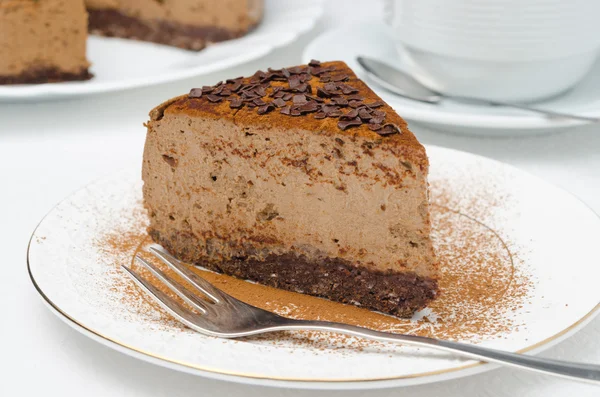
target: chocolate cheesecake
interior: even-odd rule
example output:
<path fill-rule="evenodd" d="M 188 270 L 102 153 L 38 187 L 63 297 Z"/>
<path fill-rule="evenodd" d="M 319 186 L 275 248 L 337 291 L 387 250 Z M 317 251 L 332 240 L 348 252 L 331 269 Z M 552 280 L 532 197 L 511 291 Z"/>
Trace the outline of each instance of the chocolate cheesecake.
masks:
<path fill-rule="evenodd" d="M 0 5 L 0 84 L 13 84 L 40 83 L 88 79 L 92 76 L 88 71 L 89 64 L 86 58 L 87 14 L 82 0 L 1 0 Z"/>
<path fill-rule="evenodd" d="M 219 272 L 274 287 L 329 299 L 403 317 L 410 316 L 436 296 L 438 268 L 430 236 L 428 192 L 428 159 L 424 148 L 409 130 L 405 121 L 364 84 L 343 62 L 312 62 L 308 65 L 258 72 L 248 78 L 235 78 L 210 86 L 192 89 L 190 93 L 168 101 L 151 110 L 143 158 L 143 197 L 150 218 L 149 235 L 180 260 Z"/>
<path fill-rule="evenodd" d="M 200 50 L 210 43 L 241 37 L 259 23 L 263 14 L 263 0 L 85 0 L 90 17 L 89 22 L 89 29 L 92 34 L 141 40 L 165 44 L 191 50 Z"/>
<path fill-rule="evenodd" d="M 194 50 L 200 50 L 210 43 L 241 37 L 258 24 L 262 18 L 264 0 L 0 0 L 0 84 L 31 84 L 90 79 L 89 64 L 86 58 L 86 44 L 88 33 L 148 41 Z"/>

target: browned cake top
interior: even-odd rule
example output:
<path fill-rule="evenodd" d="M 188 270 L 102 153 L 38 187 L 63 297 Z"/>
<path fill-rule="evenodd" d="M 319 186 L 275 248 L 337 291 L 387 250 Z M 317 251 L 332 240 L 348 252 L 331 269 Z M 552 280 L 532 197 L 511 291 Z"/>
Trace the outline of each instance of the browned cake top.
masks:
<path fill-rule="evenodd" d="M 338 61 L 322 63 L 313 60 L 310 64 L 276 70 L 258 71 L 252 77 L 231 79 L 214 85 L 191 89 L 190 94 L 174 98 L 153 109 L 150 114 L 152 120 L 158 120 L 165 114 L 184 114 L 191 117 L 206 117 L 229 120 L 239 125 L 253 125 L 264 128 L 301 129 L 333 135 L 337 134 L 353 137 L 360 137 L 388 143 L 410 159 L 426 167 L 428 163 L 424 148 L 409 130 L 405 121 L 363 82 L 353 72 L 344 62 Z"/>

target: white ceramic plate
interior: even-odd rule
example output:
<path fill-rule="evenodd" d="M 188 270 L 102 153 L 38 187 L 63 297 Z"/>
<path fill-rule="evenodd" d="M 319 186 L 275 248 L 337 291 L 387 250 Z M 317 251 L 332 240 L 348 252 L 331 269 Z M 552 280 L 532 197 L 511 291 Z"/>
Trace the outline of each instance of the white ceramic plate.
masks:
<path fill-rule="evenodd" d="M 487 135 L 510 135 L 540 133 L 584 124 L 585 122 L 562 119 L 550 119 L 528 112 L 507 108 L 471 105 L 446 100 L 440 105 L 427 104 L 400 97 L 381 89 L 375 84 L 369 84 L 382 98 L 398 111 L 404 118 L 454 132 Z M 402 68 L 402 61 L 396 51 L 388 29 L 380 20 L 354 24 L 329 31 L 318 37 L 306 47 L 302 60 L 307 62 L 311 59 L 328 60 L 344 60 L 360 77 L 365 78 L 362 68 L 356 61 L 356 56 L 361 54 L 375 57 Z M 588 75 L 571 91 L 557 98 L 536 104 L 542 108 L 589 116 L 600 117 L 600 60 Z"/>
<path fill-rule="evenodd" d="M 237 65 L 262 57 L 276 48 L 290 43 L 303 33 L 311 29 L 322 14 L 322 0 L 308 0 L 300 2 L 289 0 L 266 0 L 264 19 L 258 27 L 246 36 L 233 40 L 214 44 L 199 52 L 188 51 L 168 46 L 131 40 L 91 36 L 88 40 L 88 56 L 92 66 L 91 71 L 95 77 L 89 81 L 31 85 L 7 86 L 0 85 L 0 101 L 10 102 L 21 101 L 35 101 L 89 95 L 154 85 L 179 80 L 212 72 Z"/>
<path fill-rule="evenodd" d="M 114 281 L 130 282 L 116 264 L 121 259 L 98 247 L 97 240 L 108 232 L 144 227 L 131 225 L 132 213 L 141 209 L 140 169 L 130 169 L 92 183 L 61 202 L 43 219 L 32 236 L 28 254 L 29 271 L 34 284 L 45 301 L 60 318 L 79 331 L 104 344 L 122 352 L 159 365 L 204 376 L 246 383 L 302 388 L 341 389 L 359 389 L 400 386 L 444 380 L 484 371 L 494 367 L 430 350 L 390 345 L 379 348 L 354 349 L 345 345 L 340 349 L 322 350 L 312 346 L 254 340 L 233 341 L 203 336 L 185 328 L 167 324 L 159 326 L 152 319 L 159 313 L 154 310 L 143 316 L 123 301 L 124 289 L 114 287 Z M 569 336 L 589 322 L 597 311 L 600 294 L 597 284 L 600 266 L 597 254 L 597 243 L 600 236 L 600 219 L 586 206 L 568 193 L 514 168 L 492 160 L 457 151 L 428 146 L 431 165 L 432 196 L 434 204 L 443 189 L 451 197 L 449 209 L 487 227 L 508 243 L 511 257 L 520 258 L 513 266 L 514 272 L 526 276 L 532 284 L 521 306 L 505 312 L 516 324 L 495 337 L 477 341 L 483 345 L 508 351 L 537 352 Z M 494 208 L 485 205 L 485 200 L 496 203 Z M 462 340 L 474 342 L 479 338 L 475 336 Z M 487 312 L 482 312 L 481 316 L 493 316 Z M 465 241 L 449 242 L 461 245 Z"/>

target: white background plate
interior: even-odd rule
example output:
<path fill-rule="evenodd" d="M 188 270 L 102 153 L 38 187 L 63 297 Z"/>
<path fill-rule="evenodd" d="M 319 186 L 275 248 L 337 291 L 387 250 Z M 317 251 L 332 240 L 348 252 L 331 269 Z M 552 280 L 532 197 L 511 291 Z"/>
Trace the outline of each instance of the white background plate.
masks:
<path fill-rule="evenodd" d="M 88 40 L 88 57 L 92 65 L 91 71 L 95 77 L 90 81 L 32 85 L 6 86 L 0 85 L 0 101 L 12 102 L 29 100 L 34 101 L 88 95 L 147 86 L 179 80 L 216 71 L 262 57 L 276 48 L 289 44 L 301 34 L 311 29 L 322 14 L 322 0 L 306 0 L 301 2 L 290 0 L 266 0 L 264 18 L 257 28 L 247 35 L 237 39 L 214 44 L 199 52 L 188 51 L 168 46 L 132 40 L 91 36 Z"/>
<path fill-rule="evenodd" d="M 279 346 L 249 341 L 234 341 L 205 337 L 191 331 L 159 327 L 136 316 L 121 302 L 119 294 L 109 288 L 114 259 L 97 248 L 96 239 L 127 222 L 127 214 L 139 205 L 140 191 L 139 169 L 130 169 L 93 183 L 64 200 L 45 217 L 32 236 L 28 256 L 30 274 L 39 291 L 71 326 L 120 351 L 168 367 L 207 376 L 256 384 L 283 385 L 288 387 L 349 389 L 387 387 L 429 382 L 461 376 L 493 368 L 488 365 L 473 366 L 474 362 L 427 350 L 404 347 L 391 347 L 383 352 L 366 349 L 362 352 L 353 350 L 322 352 L 307 347 Z M 567 337 L 591 320 L 600 300 L 597 284 L 599 264 L 595 247 L 600 236 L 600 220 L 591 210 L 571 195 L 536 178 L 502 163 L 457 151 L 435 147 L 428 147 L 431 164 L 431 183 L 444 182 L 456 193 L 456 210 L 477 217 L 511 243 L 524 263 L 519 270 L 528 273 L 536 284 L 524 306 L 514 313 L 516 320 L 526 325 L 497 339 L 483 341 L 484 345 L 509 351 L 540 350 Z M 475 212 L 461 199 L 469 196 L 469 186 L 475 189 L 483 185 L 492 186 L 497 194 L 492 198 L 511 197 L 510 204 L 484 215 Z"/>
<path fill-rule="evenodd" d="M 501 107 L 477 106 L 444 100 L 441 104 L 435 105 L 423 103 L 400 97 L 378 88 L 376 84 L 369 85 L 402 116 L 408 120 L 424 123 L 437 128 L 442 127 L 446 130 L 481 135 L 506 135 L 539 133 L 557 129 L 585 124 L 581 121 L 560 119 L 550 119 L 528 112 Z M 372 21 L 352 24 L 328 31 L 318 37 L 306 47 L 303 56 L 303 62 L 307 62 L 311 59 L 328 60 L 343 60 L 353 69 L 360 78 L 365 79 L 365 74 L 355 59 L 357 55 L 369 55 L 380 59 L 392 65 L 402 66 L 402 61 L 398 55 L 388 29 L 382 21 Z M 571 91 L 555 99 L 536 104 L 538 107 L 583 115 L 600 117 L 600 60 L 588 75 Z"/>

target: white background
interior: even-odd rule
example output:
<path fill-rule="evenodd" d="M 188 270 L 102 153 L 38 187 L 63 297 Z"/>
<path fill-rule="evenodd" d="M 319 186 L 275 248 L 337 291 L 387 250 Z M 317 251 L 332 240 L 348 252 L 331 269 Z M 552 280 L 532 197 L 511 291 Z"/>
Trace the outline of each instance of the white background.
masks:
<path fill-rule="evenodd" d="M 60 395 L 65 397 L 78 396 L 238 396 L 321 396 L 319 392 L 264 388 L 209 380 L 165 369 L 125 356 L 88 339 L 67 326 L 47 310 L 32 286 L 27 275 L 25 257 L 29 236 L 43 215 L 68 194 L 94 179 L 122 168 L 140 164 L 145 131 L 142 125 L 152 107 L 170 97 L 186 92 L 192 87 L 213 83 L 228 77 L 251 73 L 260 68 L 289 66 L 300 63 L 303 47 L 320 32 L 337 24 L 350 22 L 380 12 L 379 2 L 327 0 L 326 14 L 316 30 L 302 37 L 299 41 L 260 60 L 215 74 L 157 87 L 78 100 L 49 103 L 0 105 L 0 265 L 1 269 L 0 318 L 0 396 Z M 489 139 L 457 136 L 411 124 L 411 128 L 422 142 L 445 146 L 480 154 L 513 164 L 572 192 L 600 214 L 600 126 L 589 126 L 538 137 L 504 139 Z M 507 369 L 500 369 L 488 373 L 442 383 L 389 390 L 353 392 L 322 392 L 330 396 L 487 396 L 599 396 L 600 388 Z M 580 332 L 542 355 L 549 357 L 600 363 L 600 317 Z M 570 232 L 557 229 L 557 234 Z"/>

